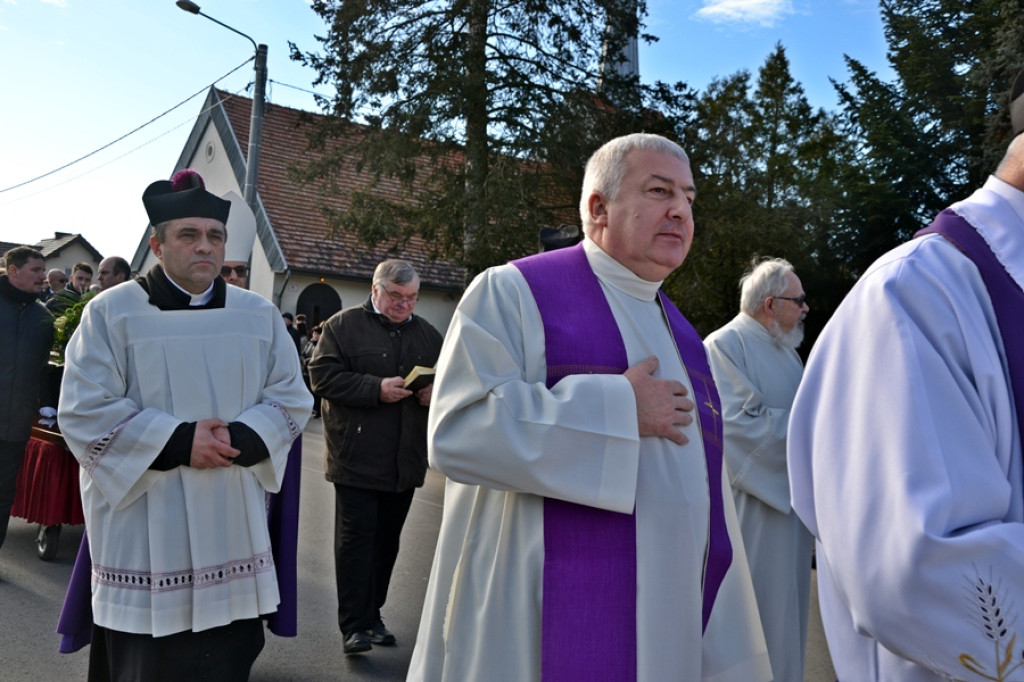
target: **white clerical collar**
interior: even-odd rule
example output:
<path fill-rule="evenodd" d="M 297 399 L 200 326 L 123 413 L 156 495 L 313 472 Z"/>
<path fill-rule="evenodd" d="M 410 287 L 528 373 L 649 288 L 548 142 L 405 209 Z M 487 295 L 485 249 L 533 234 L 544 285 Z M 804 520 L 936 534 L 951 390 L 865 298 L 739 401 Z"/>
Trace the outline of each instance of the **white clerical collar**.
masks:
<path fill-rule="evenodd" d="M 199 294 L 193 294 L 187 291 L 180 286 L 164 272 L 166 279 L 177 289 L 190 297 L 190 307 L 204 305 L 212 299 L 214 287 L 212 281 L 207 290 Z"/>
<path fill-rule="evenodd" d="M 1024 192 L 994 176 L 989 176 L 984 185 L 984 189 L 994 192 L 1007 202 L 1020 219 L 1024 224 Z"/>
<path fill-rule="evenodd" d="M 587 236 L 583 241 L 583 247 L 589 263 L 595 273 L 602 282 L 619 290 L 628 295 L 641 300 L 651 301 L 655 299 L 663 280 L 654 282 L 644 280 L 609 255 Z"/>
<path fill-rule="evenodd" d="M 998 203 L 980 199 L 980 204 L 970 201 L 958 202 L 951 208 L 978 230 L 1005 269 L 1019 285 L 1024 286 L 1024 217 L 1024 192 L 1017 188 L 994 176 L 990 176 L 982 188 L 974 194 L 981 195 L 987 192 L 996 195 L 999 199 Z"/>

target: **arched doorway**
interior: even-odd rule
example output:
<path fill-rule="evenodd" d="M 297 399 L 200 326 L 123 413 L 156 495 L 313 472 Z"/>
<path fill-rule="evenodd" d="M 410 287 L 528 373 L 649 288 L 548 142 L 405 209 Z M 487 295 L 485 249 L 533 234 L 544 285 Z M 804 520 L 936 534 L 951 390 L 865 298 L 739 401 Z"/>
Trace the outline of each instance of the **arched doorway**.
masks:
<path fill-rule="evenodd" d="M 342 302 L 338 293 L 330 286 L 324 283 L 315 283 L 306 287 L 299 295 L 296 306 L 296 313 L 305 313 L 309 327 L 326 320 L 342 308 Z"/>

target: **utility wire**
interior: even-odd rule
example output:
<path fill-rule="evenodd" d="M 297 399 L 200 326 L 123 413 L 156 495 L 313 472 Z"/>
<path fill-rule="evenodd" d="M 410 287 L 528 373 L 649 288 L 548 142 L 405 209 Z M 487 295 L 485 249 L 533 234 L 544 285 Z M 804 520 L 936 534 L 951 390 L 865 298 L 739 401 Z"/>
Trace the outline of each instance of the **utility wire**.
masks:
<path fill-rule="evenodd" d="M 322 98 L 326 96 L 320 93 L 293 85 L 270 79 L 268 83 L 279 85 L 283 87 L 313 95 Z"/>
<path fill-rule="evenodd" d="M 170 134 L 183 126 L 194 123 L 195 117 L 189 117 L 158 135 L 99 165 L 72 176 L 53 185 L 42 188 L 33 193 L 24 195 L 5 203 L 0 203 L 0 207 L 19 202 L 50 191 L 91 174 L 123 159 Z M 226 101 L 238 96 L 240 91 L 233 93 L 227 93 Z M 200 117 L 218 105 L 214 105 L 199 112 Z"/>
<path fill-rule="evenodd" d="M 207 92 L 209 88 L 228 77 L 254 59 L 256 57 L 251 57 L 210 84 L 205 86 L 181 102 L 127 133 L 87 154 L 82 156 L 55 169 L 33 178 L 6 188 L 0 189 L 0 194 L 31 184 L 59 172 L 91 157 L 132 135 L 181 107 L 199 95 Z"/>

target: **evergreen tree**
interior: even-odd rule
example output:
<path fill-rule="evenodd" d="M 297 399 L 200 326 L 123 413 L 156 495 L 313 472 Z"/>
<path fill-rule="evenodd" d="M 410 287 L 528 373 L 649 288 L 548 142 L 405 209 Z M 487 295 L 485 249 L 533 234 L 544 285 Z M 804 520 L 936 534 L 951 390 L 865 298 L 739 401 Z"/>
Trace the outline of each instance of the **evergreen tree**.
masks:
<path fill-rule="evenodd" d="M 1003 0 L 881 0 L 880 5 L 895 81 L 887 84 L 855 60 L 847 59 L 851 81 L 837 86 L 848 137 L 858 150 L 858 167 L 850 170 L 847 203 L 841 210 L 841 248 L 857 275 L 881 254 L 909 238 L 949 204 L 968 195 L 993 171 L 1008 142 L 1007 96 L 1013 77 L 1024 65 L 1024 13 L 1019 2 Z"/>
<path fill-rule="evenodd" d="M 760 69 L 752 91 L 749 74 L 743 71 L 724 79 L 716 79 L 698 99 L 696 114 L 686 144 L 691 151 L 699 198 L 695 206 L 696 237 L 685 266 L 673 275 L 667 287 L 701 333 L 706 334 L 730 320 L 738 308 L 738 281 L 755 257 L 782 257 L 794 263 L 812 300 L 834 287 L 825 282 L 836 274 L 818 271 L 818 252 L 834 228 L 832 218 L 839 191 L 838 167 L 844 157 L 834 118 L 810 106 L 800 85 L 792 78 L 784 48 L 779 44 Z"/>
<path fill-rule="evenodd" d="M 333 85 L 336 95 L 320 103 L 328 117 L 311 143 L 326 155 L 298 171 L 298 176 L 335 192 L 342 192 L 340 178 L 356 169 L 371 182 L 349 193 L 346 209 L 330 216 L 335 228 L 358 234 L 366 244 L 420 233 L 437 256 L 457 260 L 472 274 L 488 266 L 535 250 L 538 228 L 577 220 L 578 184 L 568 182 L 595 146 L 595 137 L 634 131 L 638 121 L 650 118 L 639 106 L 657 100 L 684 101 L 685 87 L 641 86 L 637 79 L 613 75 L 602 80 L 601 100 L 594 100 L 601 60 L 619 59 L 627 36 L 637 33 L 645 8 L 643 2 L 608 0 L 527 0 L 521 3 L 492 0 L 382 0 L 354 2 L 315 0 L 312 7 L 328 24 L 321 54 L 301 52 L 292 45 L 292 57 L 316 69 L 317 85 Z M 580 116 L 567 145 L 559 146 L 553 132 L 570 130 L 565 124 L 573 114 Z M 671 129 L 673 117 L 655 118 Z M 359 160 L 355 169 L 349 167 L 353 152 Z"/>

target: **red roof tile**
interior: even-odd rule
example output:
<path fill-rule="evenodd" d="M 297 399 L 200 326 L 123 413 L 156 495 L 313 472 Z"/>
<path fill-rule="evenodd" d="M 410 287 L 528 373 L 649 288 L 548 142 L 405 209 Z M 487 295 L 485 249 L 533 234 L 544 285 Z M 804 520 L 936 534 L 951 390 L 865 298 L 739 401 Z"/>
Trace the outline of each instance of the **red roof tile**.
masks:
<path fill-rule="evenodd" d="M 318 205 L 321 201 L 335 211 L 344 211 L 348 200 L 343 196 L 309 196 L 315 189 L 289 178 L 288 169 L 306 164 L 315 152 L 307 151 L 310 125 L 303 117 L 318 115 L 268 103 L 265 107 L 257 184 L 258 194 L 272 226 L 286 263 L 293 271 L 349 278 L 370 279 L 377 264 L 386 258 L 397 257 L 408 260 L 417 270 L 425 287 L 456 290 L 462 290 L 464 283 L 464 270 L 451 261 L 430 260 L 424 241 L 415 236 L 403 247 L 391 242 L 370 248 L 360 243 L 355 235 L 337 232 L 329 237 L 330 224 Z M 244 156 L 247 147 L 252 104 L 250 99 L 217 90 L 224 111 Z M 355 187 L 368 181 L 355 172 L 356 155 L 352 155 L 351 171 L 339 181 Z"/>

